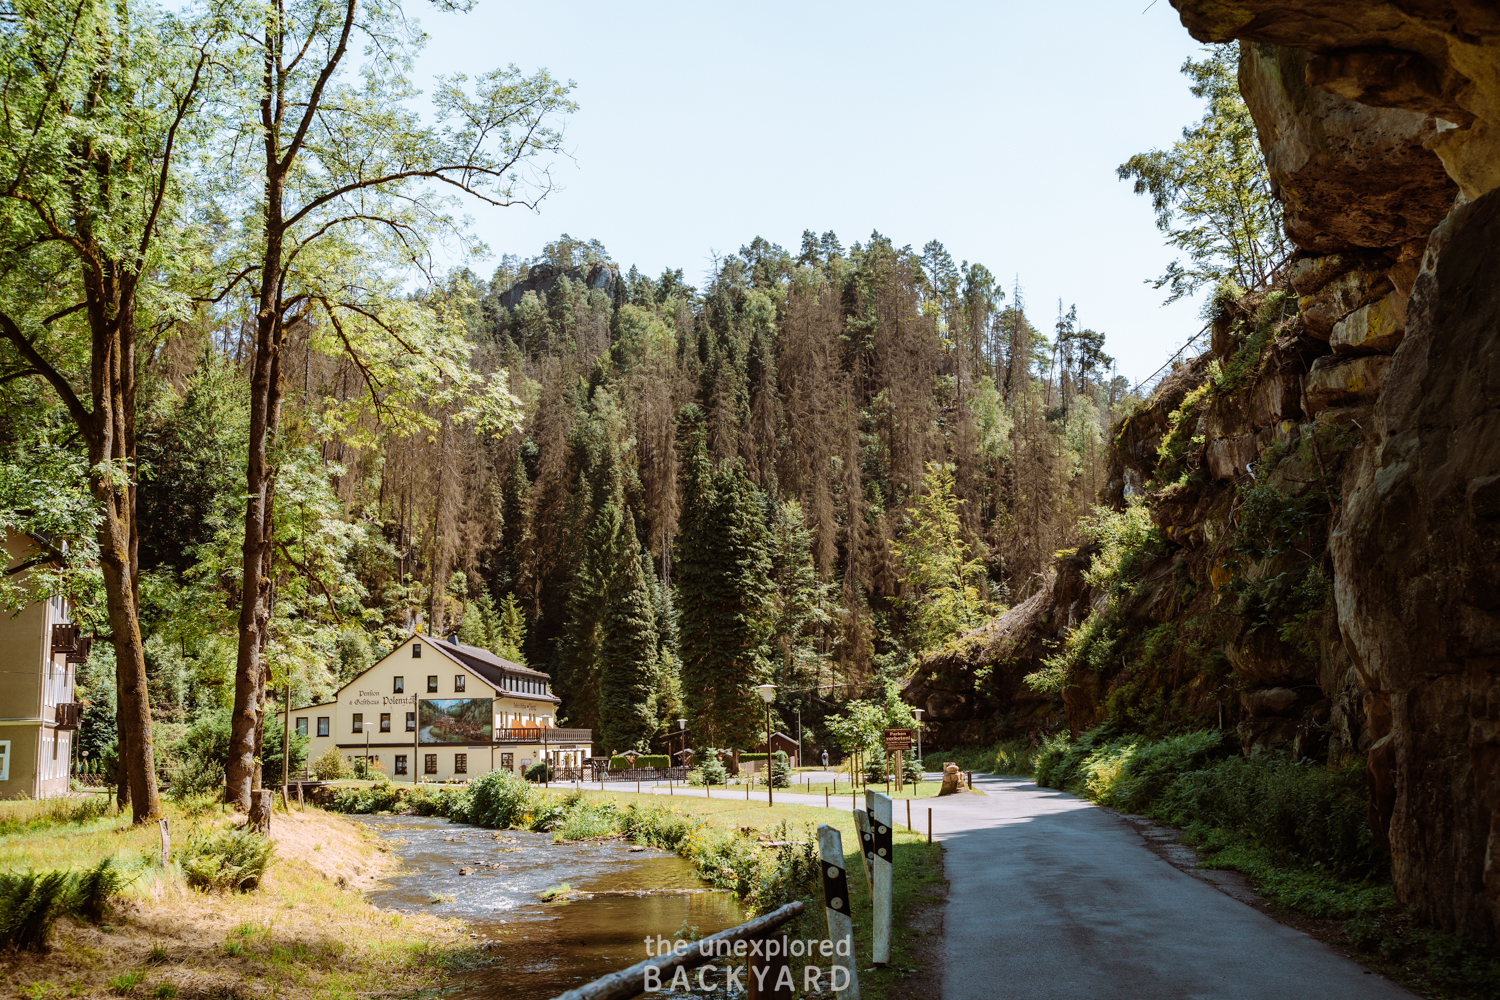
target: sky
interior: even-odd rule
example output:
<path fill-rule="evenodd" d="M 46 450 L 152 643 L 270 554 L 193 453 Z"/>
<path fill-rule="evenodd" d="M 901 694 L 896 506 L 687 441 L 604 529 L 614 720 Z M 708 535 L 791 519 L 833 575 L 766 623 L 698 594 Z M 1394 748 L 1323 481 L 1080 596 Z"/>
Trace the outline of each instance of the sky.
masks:
<path fill-rule="evenodd" d="M 422 25 L 431 37 L 414 73 L 423 86 L 435 73 L 476 73 L 509 63 L 574 81 L 578 111 L 566 120 L 567 157 L 551 164 L 556 188 L 537 210 L 472 208 L 473 227 L 494 255 L 474 270 L 493 268 L 502 252 L 530 258 L 561 233 L 602 242 L 617 263 L 653 275 L 679 267 L 701 288 L 714 256 L 735 252 L 758 235 L 797 253 L 803 230 L 836 231 L 846 247 L 877 230 L 900 246 L 940 240 L 956 260 L 983 262 L 1010 289 L 1019 279 L 1028 316 L 1050 334 L 1059 302 L 1077 305 L 1081 325 L 1105 332 L 1119 371 L 1133 381 L 1147 377 L 1201 327 L 1197 301 L 1162 306 L 1166 294 L 1147 285 L 1174 257 L 1154 225 L 1149 203 L 1114 173 L 1133 153 L 1170 145 L 1203 110 L 1179 70 L 1184 60 L 1202 55 L 1166 0 L 1150 0 L 917 4 L 821 2 L 507 2 L 480 0 L 470 14 L 423 13 Z"/>

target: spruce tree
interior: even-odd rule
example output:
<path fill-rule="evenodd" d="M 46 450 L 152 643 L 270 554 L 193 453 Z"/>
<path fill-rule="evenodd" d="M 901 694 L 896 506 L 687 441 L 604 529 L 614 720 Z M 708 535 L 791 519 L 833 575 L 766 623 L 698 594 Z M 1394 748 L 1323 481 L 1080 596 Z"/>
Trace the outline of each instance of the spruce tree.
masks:
<path fill-rule="evenodd" d="M 677 554 L 679 641 L 686 708 L 696 746 L 748 748 L 759 743 L 764 708 L 753 688 L 768 675 L 765 644 L 769 622 L 769 543 L 761 497 L 741 471 L 728 465 L 712 473 L 700 442 L 690 457 Z"/>
<path fill-rule="evenodd" d="M 617 500 L 599 514 L 600 530 L 611 534 L 609 576 L 606 588 L 606 603 L 601 616 L 598 674 L 601 736 L 610 754 L 647 747 L 656 730 L 657 656 L 657 640 L 650 588 L 642 568 L 633 516 Z"/>

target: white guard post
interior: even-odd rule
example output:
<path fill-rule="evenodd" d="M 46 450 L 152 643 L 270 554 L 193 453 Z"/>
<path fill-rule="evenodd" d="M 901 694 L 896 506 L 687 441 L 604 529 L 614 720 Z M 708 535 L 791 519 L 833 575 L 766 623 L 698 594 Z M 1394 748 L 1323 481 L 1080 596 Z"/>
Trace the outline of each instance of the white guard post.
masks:
<path fill-rule="evenodd" d="M 890 797 L 882 793 L 866 790 L 868 820 L 871 830 L 872 849 L 871 856 L 872 876 L 873 922 L 873 962 L 882 968 L 889 963 L 891 950 L 893 858 L 893 809 Z"/>
<path fill-rule="evenodd" d="M 854 953 L 854 943 L 852 917 L 841 835 L 837 829 L 821 823 L 817 828 L 829 941 L 834 942 L 836 955 L 838 942 L 847 941 L 848 954 L 834 958 L 834 964 L 847 965 L 849 979 L 847 988 L 841 994 L 843 1000 L 858 1000 L 859 994 L 857 957 Z"/>
<path fill-rule="evenodd" d="M 856 809 L 853 813 L 855 824 L 861 840 L 861 853 L 864 871 L 867 881 L 867 887 L 873 898 L 874 886 L 872 865 L 873 851 L 873 842 L 871 826 L 868 811 Z"/>

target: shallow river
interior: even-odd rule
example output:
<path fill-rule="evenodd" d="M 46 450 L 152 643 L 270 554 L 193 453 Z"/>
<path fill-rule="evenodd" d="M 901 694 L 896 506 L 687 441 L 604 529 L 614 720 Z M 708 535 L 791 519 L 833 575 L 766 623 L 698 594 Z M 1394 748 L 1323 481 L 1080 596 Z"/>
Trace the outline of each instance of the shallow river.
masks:
<path fill-rule="evenodd" d="M 635 850 L 620 841 L 553 844 L 550 834 L 486 830 L 437 818 L 406 816 L 354 816 L 389 842 L 405 864 L 369 897 L 379 907 L 465 919 L 479 938 L 494 941 L 495 962 L 463 978 L 456 996 L 465 1000 L 544 1000 L 647 958 L 643 939 L 648 935 L 669 938 L 716 932 L 746 920 L 733 894 L 707 890 L 686 859 L 658 849 Z M 577 894 L 564 902 L 542 903 L 537 894 L 565 882 Z"/>

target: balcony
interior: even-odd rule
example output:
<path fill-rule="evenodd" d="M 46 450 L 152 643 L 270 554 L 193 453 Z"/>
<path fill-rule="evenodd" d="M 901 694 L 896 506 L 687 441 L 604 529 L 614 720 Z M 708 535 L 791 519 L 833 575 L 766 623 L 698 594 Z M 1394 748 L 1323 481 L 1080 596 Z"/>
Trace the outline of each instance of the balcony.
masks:
<path fill-rule="evenodd" d="M 545 742 L 549 744 L 566 743 L 592 744 L 592 731 L 584 729 L 544 728 L 504 728 L 496 729 L 494 739 L 497 744 L 541 744 L 545 735 Z"/>
<path fill-rule="evenodd" d="M 93 641 L 92 637 L 83 635 L 79 626 L 71 623 L 52 625 L 50 650 L 52 654 L 62 653 L 66 654 L 66 662 L 75 664 L 87 661 Z"/>
<path fill-rule="evenodd" d="M 75 730 L 79 729 L 81 719 L 82 705 L 78 703 L 62 703 L 55 706 L 56 710 L 55 721 L 57 730 Z"/>
<path fill-rule="evenodd" d="M 51 653 L 71 653 L 75 652 L 82 637 L 80 626 L 70 623 L 52 625 L 51 642 Z"/>

